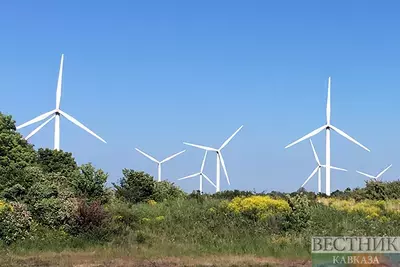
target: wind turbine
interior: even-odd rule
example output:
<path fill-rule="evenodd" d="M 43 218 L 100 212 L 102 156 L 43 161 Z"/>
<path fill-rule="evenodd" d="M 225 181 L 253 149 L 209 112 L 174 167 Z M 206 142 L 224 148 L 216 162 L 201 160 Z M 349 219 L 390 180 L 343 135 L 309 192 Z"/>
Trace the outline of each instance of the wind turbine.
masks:
<path fill-rule="evenodd" d="M 330 183 L 330 175 L 331 163 L 330 146 L 331 148 L 330 141 L 330 130 L 333 130 L 347 139 L 361 147 L 369 152 L 369 149 L 341 130 L 337 128 L 331 124 L 331 95 L 330 97 L 331 91 L 331 76 L 328 79 L 328 93 L 327 97 L 326 118 L 326 124 L 304 136 L 290 144 L 285 147 L 285 149 L 290 147 L 317 134 L 322 131 L 326 129 L 326 194 L 329 196 L 331 192 Z"/>
<path fill-rule="evenodd" d="M 57 86 L 56 97 L 56 107 L 55 109 L 40 115 L 33 119 L 21 125 L 16 127 L 17 130 L 25 127 L 32 124 L 43 120 L 49 118 L 43 123 L 35 129 L 24 139 L 27 140 L 35 134 L 53 119 L 55 119 L 54 142 L 54 149 L 59 151 L 60 147 L 60 119 L 61 115 L 76 125 L 83 129 L 103 142 L 106 143 L 106 141 L 100 137 L 81 123 L 77 120 L 65 112 L 60 109 L 60 105 L 62 84 L 62 80 L 63 66 L 64 56 L 62 53 L 61 60 L 59 74 Z"/>
<path fill-rule="evenodd" d="M 303 188 L 306 184 L 316 173 L 318 170 L 318 193 L 321 193 L 321 168 L 327 166 L 321 164 L 311 139 L 310 138 L 310 142 L 314 155 L 315 159 L 317 163 L 317 167 L 315 168 L 311 174 L 305 181 L 302 185 L 301 188 Z M 333 169 L 342 171 L 346 171 L 348 170 L 340 168 L 332 166 L 331 165 L 331 169 Z"/>
<path fill-rule="evenodd" d="M 199 185 L 200 195 L 203 191 L 203 175 L 209 183 L 210 182 L 216 189 L 216 186 L 203 171 L 208 151 L 206 149 L 204 156 L 201 167 L 200 172 L 180 178 L 177 180 L 182 180 L 192 178 L 198 175 L 199 175 L 200 179 L 200 187 Z"/>
<path fill-rule="evenodd" d="M 228 184 L 230 185 L 230 183 L 228 175 L 224 161 L 221 151 L 232 139 L 242 128 L 244 126 L 242 125 L 223 143 L 219 149 L 217 149 L 201 145 L 198 145 L 184 142 L 184 144 L 195 147 L 205 150 L 212 151 L 216 152 L 216 192 L 220 192 L 220 165 L 222 165 Z"/>
<path fill-rule="evenodd" d="M 181 151 L 173 155 L 168 157 L 161 161 L 156 160 L 156 159 L 142 151 L 137 148 L 135 148 L 138 152 L 142 154 L 146 157 L 155 162 L 158 164 L 158 182 L 162 181 L 161 180 L 161 164 L 172 159 L 173 158 L 185 152 L 186 150 Z"/>
<path fill-rule="evenodd" d="M 387 167 L 377 175 L 375 176 L 371 175 L 358 171 L 357 171 L 358 173 L 368 177 L 376 180 L 376 182 L 379 178 L 380 177 L 393 165 L 391 164 Z"/>

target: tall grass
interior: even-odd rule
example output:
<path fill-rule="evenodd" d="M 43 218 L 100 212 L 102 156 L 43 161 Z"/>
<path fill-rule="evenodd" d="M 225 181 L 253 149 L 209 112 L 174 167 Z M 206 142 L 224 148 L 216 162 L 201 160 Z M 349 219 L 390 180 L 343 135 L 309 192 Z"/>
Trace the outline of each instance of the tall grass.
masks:
<path fill-rule="evenodd" d="M 134 255 L 138 257 L 183 256 L 220 255 L 243 255 L 268 256 L 290 258 L 308 258 L 310 254 L 311 236 L 373 235 L 383 235 L 396 236 L 400 235 L 400 221 L 397 213 L 386 214 L 387 219 L 375 218 L 369 218 L 361 212 L 351 212 L 311 200 L 307 206 L 310 216 L 306 218 L 307 222 L 299 221 L 304 217 L 294 217 L 298 220 L 289 220 L 293 212 L 287 213 L 286 209 L 270 216 L 253 217 L 246 213 L 238 213 L 229 209 L 228 200 L 216 199 L 181 199 L 166 201 L 158 203 L 153 202 L 131 205 L 124 202 L 116 201 L 111 202 L 106 208 L 111 218 L 107 225 L 108 239 L 100 241 L 96 239 L 96 232 L 89 234 L 72 237 L 59 230 L 50 231 L 43 229 L 38 229 L 33 238 L 18 242 L 2 249 L 19 254 L 33 253 L 40 251 L 66 251 L 104 250 L 111 254 Z M 288 220 L 293 224 L 298 223 L 303 228 L 287 227 Z M 394 207 L 392 203 L 383 206 Z"/>

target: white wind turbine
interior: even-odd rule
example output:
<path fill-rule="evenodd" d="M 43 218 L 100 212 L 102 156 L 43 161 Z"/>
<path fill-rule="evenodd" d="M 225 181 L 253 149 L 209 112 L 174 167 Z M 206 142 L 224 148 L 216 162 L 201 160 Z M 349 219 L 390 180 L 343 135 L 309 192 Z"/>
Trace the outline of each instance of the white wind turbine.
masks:
<path fill-rule="evenodd" d="M 327 98 L 326 117 L 326 124 L 304 136 L 301 138 L 286 146 L 285 149 L 290 147 L 317 134 L 322 131 L 326 129 L 326 194 L 329 196 L 331 192 L 330 183 L 331 156 L 330 153 L 330 130 L 333 130 L 347 139 L 363 148 L 368 151 L 370 150 L 341 130 L 337 128 L 331 124 L 331 98 L 330 94 L 331 86 L 331 76 L 328 79 L 328 94 Z"/>
<path fill-rule="evenodd" d="M 223 143 L 219 149 L 208 147 L 202 145 L 198 145 L 184 142 L 184 144 L 195 147 L 205 150 L 212 151 L 216 152 L 216 192 L 220 192 L 220 165 L 222 165 L 228 184 L 230 185 L 230 183 L 228 175 L 224 161 L 221 151 L 232 139 L 242 128 L 244 126 L 242 125 Z"/>
<path fill-rule="evenodd" d="M 168 157 L 161 161 L 156 160 L 156 159 L 142 151 L 137 148 L 135 148 L 138 152 L 144 155 L 144 156 L 157 163 L 158 167 L 158 182 L 162 181 L 161 180 L 161 164 L 172 159 L 173 158 L 185 152 L 186 150 L 181 151 L 173 155 Z"/>
<path fill-rule="evenodd" d="M 317 167 L 315 168 L 311 174 L 305 181 L 302 185 L 301 188 L 303 188 L 306 184 L 316 173 L 318 170 L 318 193 L 321 193 L 321 168 L 327 166 L 321 164 L 311 139 L 310 138 L 310 142 L 314 155 L 315 159 L 317 163 Z M 333 169 L 342 171 L 346 171 L 348 170 L 340 168 L 332 166 L 331 165 L 331 169 Z"/>
<path fill-rule="evenodd" d="M 199 175 L 200 179 L 200 185 L 199 187 L 200 195 L 203 191 L 203 176 L 209 182 L 216 188 L 216 185 L 211 181 L 207 175 L 203 172 L 208 151 L 206 149 L 204 156 L 201 167 L 200 172 L 180 178 L 177 180 L 182 180 L 192 178 L 198 175 Z"/>
<path fill-rule="evenodd" d="M 54 142 L 54 149 L 59 151 L 60 147 L 60 119 L 61 115 L 76 125 L 83 129 L 103 142 L 105 143 L 107 142 L 100 137 L 77 120 L 68 114 L 60 110 L 61 91 L 62 85 L 62 77 L 64 56 L 62 53 L 61 60 L 59 74 L 57 86 L 56 97 L 56 107 L 55 109 L 38 116 L 35 118 L 21 125 L 16 127 L 17 130 L 32 124 L 43 120 L 49 117 L 51 117 L 35 129 L 27 136 L 24 138 L 27 140 L 35 134 L 53 119 L 55 119 Z"/>
<path fill-rule="evenodd" d="M 358 173 L 368 177 L 377 180 L 375 181 L 379 180 L 379 176 L 380 177 L 393 165 L 391 164 L 387 167 L 377 175 L 375 176 L 371 175 L 358 171 L 357 171 Z"/>

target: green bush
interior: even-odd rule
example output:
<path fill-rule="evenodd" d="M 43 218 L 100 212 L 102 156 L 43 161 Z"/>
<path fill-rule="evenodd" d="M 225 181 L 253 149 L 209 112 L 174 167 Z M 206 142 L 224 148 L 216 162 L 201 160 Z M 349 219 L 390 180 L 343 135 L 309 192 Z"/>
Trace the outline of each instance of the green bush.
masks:
<path fill-rule="evenodd" d="M 68 227 L 77 209 L 77 202 L 72 193 L 68 188 L 63 188 L 63 186 L 55 182 L 43 180 L 36 183 L 30 188 L 27 198 L 28 207 L 32 214 L 32 216 L 36 221 L 53 229 Z"/>
<path fill-rule="evenodd" d="M 288 202 L 291 210 L 286 216 L 286 221 L 283 226 L 284 231 L 292 231 L 299 232 L 306 228 L 310 227 L 311 212 L 312 210 L 310 206 L 310 201 L 306 194 L 298 194 L 288 198 Z"/>
<path fill-rule="evenodd" d="M 32 219 L 30 214 L 25 205 L 20 203 L 15 202 L 9 203 L 0 200 L 0 240 L 6 244 L 9 244 L 19 239 L 23 239 L 29 236 Z"/>
<path fill-rule="evenodd" d="M 90 163 L 87 164 L 84 164 L 79 167 L 79 175 L 74 175 L 71 180 L 71 185 L 75 195 L 81 198 L 84 198 L 90 201 L 100 200 L 103 203 L 107 202 L 110 196 L 107 191 L 105 184 L 109 175 L 100 169 L 97 169 Z"/>
<path fill-rule="evenodd" d="M 154 191 L 154 178 L 148 174 L 128 169 L 123 169 L 123 176 L 120 181 L 118 185 L 114 183 L 113 184 L 116 190 L 116 196 L 125 200 L 126 201 L 133 203 L 145 202 L 151 199 Z"/>
<path fill-rule="evenodd" d="M 112 199 L 105 207 L 105 209 L 110 215 L 113 221 L 112 224 L 121 230 L 126 227 L 136 228 L 140 220 L 139 216 L 134 210 L 131 204 L 128 203 L 119 199 Z"/>
<path fill-rule="evenodd" d="M 159 202 L 167 200 L 177 199 L 180 198 L 184 198 L 186 195 L 184 191 L 183 191 L 172 183 L 168 181 L 162 181 L 160 182 L 156 182 L 155 181 L 153 194 L 151 195 L 151 199 L 156 201 Z"/>
<path fill-rule="evenodd" d="M 119 184 L 113 184 L 116 190 L 116 196 L 127 201 L 131 203 L 135 203 L 146 202 L 150 200 L 161 201 L 172 199 L 181 198 L 185 196 L 185 194 L 180 188 L 176 186 L 172 183 L 167 181 L 156 182 L 153 177 L 146 173 L 127 169 L 124 169 L 123 172 L 124 177 L 120 180 Z"/>
<path fill-rule="evenodd" d="M 37 162 L 44 172 L 49 173 L 58 173 L 65 177 L 69 178 L 76 174 L 78 170 L 77 164 L 72 156 L 72 153 L 66 152 L 59 150 L 47 149 L 39 148 L 37 152 Z"/>

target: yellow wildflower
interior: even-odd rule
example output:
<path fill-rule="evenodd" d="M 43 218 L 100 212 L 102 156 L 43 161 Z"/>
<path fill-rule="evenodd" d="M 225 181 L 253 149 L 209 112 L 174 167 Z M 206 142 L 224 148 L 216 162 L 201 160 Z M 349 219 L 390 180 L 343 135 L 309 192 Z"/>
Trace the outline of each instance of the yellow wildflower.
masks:
<path fill-rule="evenodd" d="M 249 197 L 236 197 L 227 205 L 228 209 L 236 213 L 246 213 L 250 212 L 255 214 L 258 218 L 264 218 L 269 216 L 267 215 L 273 214 L 290 211 L 290 207 L 287 201 L 278 199 L 274 199 L 268 196 L 251 196 Z"/>
<path fill-rule="evenodd" d="M 157 204 L 157 202 L 153 200 L 148 200 L 147 203 L 152 206 Z"/>
<path fill-rule="evenodd" d="M 163 216 L 159 216 L 154 219 L 157 221 L 162 221 L 166 218 Z"/>

